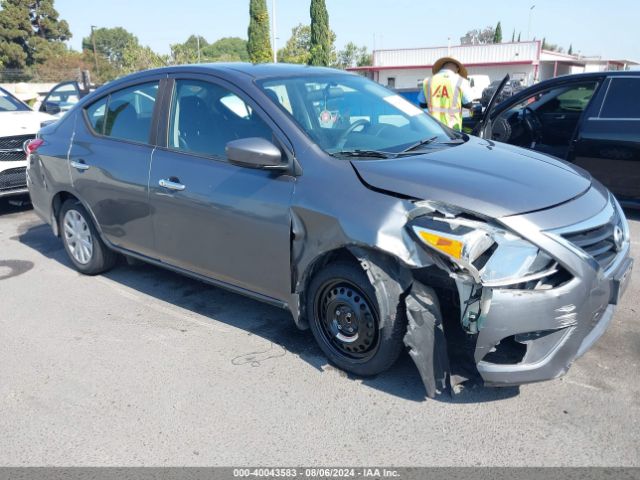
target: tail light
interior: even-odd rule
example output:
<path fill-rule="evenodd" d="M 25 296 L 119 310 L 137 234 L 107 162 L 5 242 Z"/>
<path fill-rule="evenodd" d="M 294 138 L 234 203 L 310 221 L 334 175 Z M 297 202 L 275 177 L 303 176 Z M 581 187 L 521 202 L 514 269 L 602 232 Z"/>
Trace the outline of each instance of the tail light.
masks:
<path fill-rule="evenodd" d="M 35 152 L 38 148 L 44 144 L 44 140 L 39 138 L 34 138 L 36 139 L 27 140 L 24 144 L 24 150 L 27 155 L 29 155 Z"/>

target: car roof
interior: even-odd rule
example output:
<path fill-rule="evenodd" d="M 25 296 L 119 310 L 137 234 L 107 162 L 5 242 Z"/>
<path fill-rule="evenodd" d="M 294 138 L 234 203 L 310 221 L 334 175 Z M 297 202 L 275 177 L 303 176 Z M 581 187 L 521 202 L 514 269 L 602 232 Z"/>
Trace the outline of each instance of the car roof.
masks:
<path fill-rule="evenodd" d="M 224 74 L 225 77 L 248 76 L 256 80 L 261 80 L 269 78 L 282 77 L 316 76 L 321 75 L 334 74 L 354 75 L 353 73 L 335 69 L 323 67 L 314 67 L 305 65 L 280 63 L 276 64 L 256 64 L 237 62 L 230 63 L 221 63 L 195 64 L 164 67 L 156 69 L 139 72 L 122 78 L 118 80 L 132 80 L 138 77 L 144 77 L 149 75 L 161 73 L 170 74 L 184 72 L 213 73 Z"/>

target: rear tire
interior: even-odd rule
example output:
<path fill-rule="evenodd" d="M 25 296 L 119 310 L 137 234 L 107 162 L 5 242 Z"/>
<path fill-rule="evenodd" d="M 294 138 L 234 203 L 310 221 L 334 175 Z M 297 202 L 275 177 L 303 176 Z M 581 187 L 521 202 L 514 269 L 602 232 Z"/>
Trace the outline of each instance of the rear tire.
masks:
<path fill-rule="evenodd" d="M 59 231 L 65 249 L 75 269 L 86 275 L 96 275 L 107 271 L 115 265 L 118 255 L 105 245 L 95 227 L 88 212 L 79 201 L 70 199 L 62 205 L 59 216 Z"/>
<path fill-rule="evenodd" d="M 391 367 L 404 349 L 403 339 L 406 332 L 406 315 L 396 315 L 383 328 L 379 328 L 381 313 L 387 318 L 386 312 L 380 312 L 374 289 L 363 269 L 357 263 L 337 262 L 328 265 L 315 276 L 310 283 L 306 300 L 306 309 L 311 330 L 318 344 L 331 363 L 346 371 L 362 376 L 370 376 L 378 374 Z"/>

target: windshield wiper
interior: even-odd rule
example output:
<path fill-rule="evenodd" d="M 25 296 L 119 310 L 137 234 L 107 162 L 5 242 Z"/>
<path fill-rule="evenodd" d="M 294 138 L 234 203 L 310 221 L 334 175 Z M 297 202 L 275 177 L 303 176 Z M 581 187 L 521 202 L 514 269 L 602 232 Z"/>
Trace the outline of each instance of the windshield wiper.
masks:
<path fill-rule="evenodd" d="M 384 158 L 386 159 L 393 158 L 397 155 L 390 152 L 386 152 L 374 150 L 363 150 L 357 149 L 355 150 L 345 150 L 336 152 L 331 154 L 332 156 L 343 157 L 355 157 Z"/>
<path fill-rule="evenodd" d="M 401 152 L 404 153 L 410 152 L 422 146 L 424 146 L 432 143 L 436 141 L 439 137 L 439 135 L 426 139 L 424 139 L 410 146 Z"/>

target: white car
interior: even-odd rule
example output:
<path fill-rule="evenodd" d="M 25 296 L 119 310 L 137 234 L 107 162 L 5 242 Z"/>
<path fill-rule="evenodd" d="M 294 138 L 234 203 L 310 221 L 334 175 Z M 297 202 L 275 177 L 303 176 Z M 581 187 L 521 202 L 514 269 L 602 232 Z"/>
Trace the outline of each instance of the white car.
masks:
<path fill-rule="evenodd" d="M 26 174 L 27 158 L 24 147 L 25 142 L 34 138 L 39 130 L 43 122 L 56 119 L 49 114 L 33 111 L 29 106 L 5 90 L 0 87 L 0 197 L 23 194 L 28 193 L 26 182 Z"/>
<path fill-rule="evenodd" d="M 488 87 L 491 83 L 490 79 L 488 75 L 482 75 L 478 74 L 476 75 L 469 75 L 469 79 L 471 99 L 474 102 L 479 102 L 482 96 L 484 89 Z"/>

